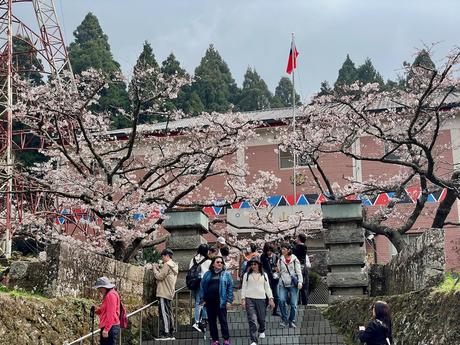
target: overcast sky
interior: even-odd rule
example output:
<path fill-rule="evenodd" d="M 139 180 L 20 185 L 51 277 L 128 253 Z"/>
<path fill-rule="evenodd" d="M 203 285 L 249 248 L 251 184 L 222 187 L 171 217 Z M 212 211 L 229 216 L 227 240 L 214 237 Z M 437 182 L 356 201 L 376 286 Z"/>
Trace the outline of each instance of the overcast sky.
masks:
<path fill-rule="evenodd" d="M 128 77 L 145 41 L 150 41 L 159 63 L 172 51 L 185 69 L 192 73 L 200 61 L 209 44 L 213 43 L 229 66 L 235 80 L 241 85 L 247 66 L 255 67 L 273 92 L 285 69 L 291 41 L 291 32 L 295 33 L 299 54 L 296 78 L 297 90 L 304 99 L 319 89 L 320 82 L 327 79 L 332 85 L 337 77 L 337 72 L 348 53 L 357 66 L 362 63 L 366 57 L 370 57 L 378 71 L 383 75 L 384 79 L 396 77 L 404 60 L 412 62 L 415 49 L 438 42 L 435 52 L 436 62 L 440 62 L 445 54 L 454 46 L 460 45 L 458 21 L 460 17 L 460 1 L 454 0 L 222 0 L 54 0 L 67 44 L 74 40 L 72 33 L 88 12 L 95 13 L 108 37 L 114 57 L 121 65 L 123 71 Z M 22 6 L 21 12 L 27 9 Z"/>

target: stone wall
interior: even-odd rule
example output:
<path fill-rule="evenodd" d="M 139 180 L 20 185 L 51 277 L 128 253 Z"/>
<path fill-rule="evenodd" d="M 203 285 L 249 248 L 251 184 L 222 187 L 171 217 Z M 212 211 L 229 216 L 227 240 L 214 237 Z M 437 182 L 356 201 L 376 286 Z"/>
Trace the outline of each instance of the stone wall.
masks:
<path fill-rule="evenodd" d="M 415 246 L 407 247 L 394 257 L 391 262 L 384 266 L 375 265 L 370 269 L 371 291 L 371 295 L 388 295 L 399 294 L 419 290 L 437 285 L 442 280 L 444 276 L 446 260 L 444 247 L 445 239 L 443 229 L 431 229 L 424 232 L 417 240 Z"/>
<path fill-rule="evenodd" d="M 445 345 L 460 344 L 460 325 L 458 321 L 460 306 L 460 292 L 443 293 L 425 289 L 412 293 L 385 297 L 385 301 L 389 303 L 391 309 L 394 341 L 394 345 L 426 345 L 430 344 Z M 362 344 L 355 338 L 359 325 L 365 326 L 372 316 L 370 309 L 372 303 L 379 298 L 364 298 L 338 303 L 329 307 L 325 313 L 327 318 L 336 325 L 339 331 L 346 339 L 348 345 L 355 345 Z"/>
<path fill-rule="evenodd" d="M 10 286 L 41 292 L 47 296 L 52 297 L 72 296 L 77 297 L 96 297 L 96 292 L 91 287 L 99 276 L 106 276 L 114 282 L 124 301 L 134 305 L 152 301 L 154 297 L 155 289 L 154 277 L 152 272 L 141 267 L 124 263 L 63 243 L 54 245 L 50 245 L 47 249 L 47 257 L 45 262 L 29 262 L 21 261 L 13 263 L 10 274 Z"/>

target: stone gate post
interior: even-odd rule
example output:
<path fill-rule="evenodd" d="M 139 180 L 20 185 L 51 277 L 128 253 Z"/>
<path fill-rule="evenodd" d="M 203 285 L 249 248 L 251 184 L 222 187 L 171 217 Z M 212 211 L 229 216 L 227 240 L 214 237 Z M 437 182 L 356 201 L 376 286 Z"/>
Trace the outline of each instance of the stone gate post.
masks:
<path fill-rule="evenodd" d="M 170 233 L 170 237 L 166 244 L 167 247 L 173 250 L 174 254 L 173 260 L 179 264 L 179 274 L 176 286 L 177 289 L 185 285 L 185 278 L 191 258 L 196 254 L 196 250 L 199 245 L 207 242 L 202 235 L 208 231 L 209 225 L 209 218 L 201 209 L 191 208 L 189 209 L 175 209 L 166 213 L 169 217 L 163 224 L 166 230 Z"/>
<path fill-rule="evenodd" d="M 368 274 L 362 270 L 365 264 L 366 252 L 364 246 L 364 230 L 362 227 L 362 222 L 363 218 L 361 201 L 330 201 L 322 204 L 323 226 L 325 229 L 324 239 L 326 248 L 329 248 L 327 283 L 330 292 L 329 303 L 333 302 L 362 296 L 367 294 L 368 282 Z"/>

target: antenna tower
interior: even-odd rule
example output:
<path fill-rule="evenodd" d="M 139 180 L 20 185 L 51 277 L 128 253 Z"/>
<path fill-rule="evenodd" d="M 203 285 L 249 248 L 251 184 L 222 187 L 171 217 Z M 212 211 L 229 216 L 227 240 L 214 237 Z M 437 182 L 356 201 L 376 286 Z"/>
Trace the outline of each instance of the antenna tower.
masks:
<path fill-rule="evenodd" d="M 14 115 L 13 110 L 15 84 L 15 76 L 22 73 L 32 72 L 20 65 L 19 61 L 32 61 L 36 58 L 40 59 L 42 67 L 38 72 L 44 75 L 48 75 L 60 81 L 64 80 L 63 75 L 68 71 L 72 77 L 72 71 L 62 33 L 59 25 L 53 0 L 0 0 L 0 182 L 0 225 L 0 256 L 11 256 L 12 237 L 14 232 L 14 224 L 20 220 L 23 205 L 27 203 L 33 207 L 37 206 L 39 196 L 28 194 L 26 198 L 19 175 L 15 174 L 13 150 L 19 150 L 32 149 L 29 145 L 32 136 L 27 130 L 17 131 L 13 130 Z M 23 14 L 29 16 L 35 14 L 35 21 L 27 23 L 19 17 Z M 22 48 L 15 51 L 14 42 L 21 42 L 21 47 L 26 46 L 26 49 Z M 38 149 L 36 143 L 33 149 Z M 40 140 L 41 145 L 44 141 Z"/>

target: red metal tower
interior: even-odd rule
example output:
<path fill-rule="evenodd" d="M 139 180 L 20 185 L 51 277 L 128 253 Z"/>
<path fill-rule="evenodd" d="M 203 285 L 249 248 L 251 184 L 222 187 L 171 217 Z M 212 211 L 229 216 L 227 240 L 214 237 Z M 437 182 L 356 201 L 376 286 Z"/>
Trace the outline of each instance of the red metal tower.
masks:
<path fill-rule="evenodd" d="M 12 111 L 14 99 L 14 75 L 29 71 L 21 69 L 20 60 L 39 58 L 43 67 L 38 72 L 48 75 L 63 81 L 62 75 L 67 71 L 72 75 L 71 67 L 63 37 L 58 21 L 53 0 L 0 0 L 0 177 L 0 181 L 4 181 L 0 186 L 0 255 L 4 254 L 8 257 L 11 253 L 11 242 L 13 231 L 13 224 L 22 214 L 22 206 L 24 202 L 24 193 L 21 192 L 23 183 L 15 174 L 13 150 L 26 149 L 31 134 L 26 131 L 13 131 L 13 125 L 14 115 Z M 37 23 L 25 23 L 17 14 L 17 5 L 21 6 L 21 14 L 25 10 L 34 11 Z M 22 42 L 27 48 L 14 52 L 13 38 Z"/>

